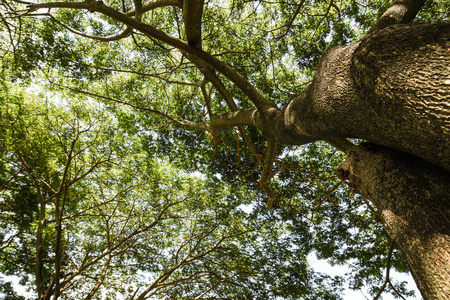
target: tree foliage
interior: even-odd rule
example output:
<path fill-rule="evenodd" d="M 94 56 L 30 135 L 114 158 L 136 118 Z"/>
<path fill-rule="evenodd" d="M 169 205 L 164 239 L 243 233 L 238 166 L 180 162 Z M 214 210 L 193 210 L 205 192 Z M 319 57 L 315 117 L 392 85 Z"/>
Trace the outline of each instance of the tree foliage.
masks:
<path fill-rule="evenodd" d="M 385 279 L 386 268 L 408 273 L 408 267 L 399 250 L 395 248 L 379 214 L 365 198 L 352 194 L 334 172 L 346 156 L 324 141 L 297 146 L 273 143 L 272 137 L 243 117 L 229 126 L 216 118 L 230 113 L 247 112 L 260 104 L 253 90 L 243 88 L 247 83 L 274 107 L 282 108 L 303 91 L 311 81 L 322 54 L 328 47 L 351 44 L 369 31 L 389 6 L 386 1 L 211 1 L 203 4 L 201 20 L 201 42 L 189 40 L 198 28 L 192 25 L 183 12 L 189 0 L 125 1 L 45 2 L 2 1 L 1 37 L 2 73 L 0 125 L 0 192 L 1 222 L 0 267 L 1 273 L 20 275 L 23 283 L 43 298 L 57 297 L 94 299 L 123 297 L 128 299 L 207 299 L 214 296 L 223 299 L 339 299 L 345 285 L 357 290 L 366 288 L 375 296 Z M 351 266 L 351 271 L 345 278 L 317 273 L 306 259 L 311 253 L 334 264 Z M 447 20 L 450 5 L 444 1 L 427 1 L 416 19 L 421 22 Z M 390 292 L 406 296 L 414 294 L 401 283 L 394 283 Z M 267 198 L 275 199 L 272 210 L 265 209 Z M 9 292 L 10 286 L 1 284 L 3 291 Z"/>
<path fill-rule="evenodd" d="M 316 288 L 334 279 L 312 272 L 305 258 L 311 249 L 311 236 L 306 227 L 297 235 L 278 217 L 265 217 L 256 213 L 248 214 L 243 211 L 241 205 L 259 196 L 241 184 L 227 183 L 216 176 L 203 179 L 176 168 L 168 161 L 144 149 L 148 135 L 132 135 L 119 125 L 119 119 L 105 110 L 102 104 L 87 99 L 65 98 L 44 100 L 6 85 L 2 100 L 2 228 L 1 262 L 3 274 L 23 276 L 22 283 L 30 287 L 37 286 L 45 290 L 43 295 L 54 294 L 58 284 L 65 298 L 86 298 L 107 295 L 111 298 L 122 297 L 143 297 L 189 299 L 202 295 L 217 296 L 228 298 L 309 297 L 313 294 L 336 298 L 332 291 Z"/>

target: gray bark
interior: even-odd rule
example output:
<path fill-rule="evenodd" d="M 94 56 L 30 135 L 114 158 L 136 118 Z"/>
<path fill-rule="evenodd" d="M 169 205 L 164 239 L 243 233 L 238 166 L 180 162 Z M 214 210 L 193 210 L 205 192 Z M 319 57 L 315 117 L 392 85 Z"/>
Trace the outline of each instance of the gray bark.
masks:
<path fill-rule="evenodd" d="M 450 299 L 450 172 L 408 154 L 372 144 L 366 144 L 349 150 L 348 159 L 337 171 L 339 177 L 348 182 L 349 186 L 356 192 L 371 200 L 378 209 L 389 229 L 396 243 L 404 254 L 417 285 L 425 299 Z"/>
<path fill-rule="evenodd" d="M 435 24 L 419 24 L 395 25 L 372 33 L 363 38 L 361 42 L 350 46 L 331 48 L 324 53 L 313 81 L 303 94 L 289 104 L 285 111 L 286 126 L 294 129 L 301 135 L 313 136 L 317 139 L 344 138 L 359 138 L 418 156 L 444 168 L 450 170 L 450 23 L 437 23 Z"/>

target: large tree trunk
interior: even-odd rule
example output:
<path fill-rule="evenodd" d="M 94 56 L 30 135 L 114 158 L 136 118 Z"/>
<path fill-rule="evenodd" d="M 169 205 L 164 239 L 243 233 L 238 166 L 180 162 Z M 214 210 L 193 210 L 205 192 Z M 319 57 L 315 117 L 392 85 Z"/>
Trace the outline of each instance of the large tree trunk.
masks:
<path fill-rule="evenodd" d="M 371 200 L 378 209 L 387 225 L 395 241 L 404 254 L 419 289 L 425 299 L 450 299 L 450 172 L 408 154 L 373 144 L 364 144 L 349 150 L 348 159 L 337 171 L 339 177 L 344 180 L 358 193 Z"/>
<path fill-rule="evenodd" d="M 311 136 L 321 139 L 355 137 L 404 151 L 423 158 L 450 171 L 450 23 L 437 23 L 435 24 L 405 24 L 396 25 L 368 34 L 358 43 L 350 46 L 329 48 L 323 55 L 312 83 L 302 95 L 292 101 L 285 111 L 286 125 L 300 135 Z"/>

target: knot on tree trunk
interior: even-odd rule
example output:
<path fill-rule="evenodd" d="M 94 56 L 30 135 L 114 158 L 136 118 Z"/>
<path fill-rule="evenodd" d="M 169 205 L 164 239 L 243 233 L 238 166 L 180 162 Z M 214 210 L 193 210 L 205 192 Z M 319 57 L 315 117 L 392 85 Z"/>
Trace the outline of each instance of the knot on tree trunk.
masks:
<path fill-rule="evenodd" d="M 352 166 L 352 163 L 348 161 L 345 161 L 336 171 L 337 176 L 343 181 L 350 187 L 351 187 L 354 192 L 357 193 L 361 194 L 360 185 L 361 187 L 361 180 L 358 175 L 354 170 Z"/>

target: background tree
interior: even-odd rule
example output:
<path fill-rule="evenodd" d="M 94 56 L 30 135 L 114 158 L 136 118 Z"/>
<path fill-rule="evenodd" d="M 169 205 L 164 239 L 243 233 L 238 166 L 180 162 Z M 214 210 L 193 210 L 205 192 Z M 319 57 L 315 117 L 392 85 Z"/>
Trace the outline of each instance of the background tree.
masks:
<path fill-rule="evenodd" d="M 340 288 L 326 290 L 318 287 L 337 280 L 309 270 L 305 257 L 309 253 L 310 235 L 302 235 L 305 246 L 300 247 L 290 240 L 292 233 L 284 228 L 284 224 L 251 217 L 241 210 L 242 201 L 251 197 L 242 187 L 199 178 L 176 170 L 171 164 L 143 151 L 140 135 L 131 136 L 117 124 L 118 119 L 104 110 L 103 106 L 87 99 L 65 98 L 44 100 L 38 95 L 31 96 L 6 84 L 1 99 L 1 136 L 2 142 L 1 179 L 2 238 L 0 252 L 2 273 L 22 276 L 22 283 L 36 293 L 39 299 L 59 298 L 82 299 L 112 298 L 155 299 L 188 299 L 218 297 L 225 299 L 242 298 L 264 299 L 280 296 L 287 298 L 321 296 L 335 299 Z M 10 283 L 2 283 L 2 293 L 9 299 L 21 298 L 14 293 Z"/>
<path fill-rule="evenodd" d="M 35 3 L 3 2 L 4 57 L 14 62 L 13 79 L 21 84 L 31 71 L 34 78 L 45 78 L 53 90 L 67 90 L 100 99 L 126 128 L 146 136 L 145 148 L 188 172 L 199 171 L 209 178 L 219 177 L 222 181 L 245 185 L 253 189 L 258 185 L 268 196 L 267 207 L 276 206 L 281 218 L 288 216 L 297 225 L 308 219 L 300 214 L 307 212 L 313 222 L 319 219 L 320 228 L 315 231 L 312 246 L 324 258 L 333 256 L 339 264 L 355 256 L 365 263 L 363 252 L 348 252 L 340 243 L 358 244 L 347 230 L 354 227 L 376 232 L 377 215 L 386 221 L 392 235 L 406 256 L 424 298 L 445 298 L 448 293 L 448 231 L 448 211 L 447 175 L 449 166 L 448 101 L 449 23 L 411 24 L 420 8 L 425 7 L 418 20 L 433 21 L 447 18 L 449 7 L 445 2 L 397 1 L 388 8 L 376 1 L 367 3 L 303 1 L 299 3 L 236 2 L 204 3 L 196 1 L 112 2 L 49 2 Z M 324 144 L 299 148 L 290 147 L 324 139 L 341 150 L 349 150 L 353 145 L 342 138 L 358 138 L 396 150 L 370 150 L 372 155 L 364 155 L 353 149 L 347 163 L 339 169 L 339 177 L 374 202 L 379 211 L 353 220 L 361 212 L 342 217 L 342 208 L 362 207 L 363 199 L 351 201 L 339 188 L 340 181 L 330 174 L 330 168 L 337 167 L 340 156 L 328 162 L 323 161 L 328 149 Z M 384 171 L 370 171 L 371 166 L 381 166 L 379 156 L 383 162 L 392 161 L 386 169 L 405 170 L 407 164 L 424 166 L 414 171 L 394 173 L 390 189 L 380 184 L 367 187 L 365 182 L 379 182 Z M 373 243 L 389 266 L 393 249 L 384 237 Z M 417 220 L 413 209 L 418 207 L 425 216 L 414 230 L 401 231 Z M 361 278 L 379 277 L 383 263 L 360 270 L 373 270 Z M 413 155 L 411 159 L 390 159 L 399 156 L 388 151 L 403 151 Z M 336 207 L 324 205 L 333 193 L 340 196 Z M 386 210 L 400 217 L 402 221 L 388 222 Z M 401 205 L 395 209 L 377 200 L 382 198 Z M 136 114 L 125 114 L 122 105 L 136 109 Z M 427 185 L 417 177 L 425 171 L 429 180 Z M 405 186 L 416 192 L 409 195 L 403 193 Z M 433 203 L 430 209 L 416 203 Z M 436 225 L 423 220 L 441 220 Z M 366 146 L 360 149 L 373 149 L 379 146 Z M 427 270 L 422 265 L 437 266 Z M 339 212 L 341 218 L 330 218 Z M 407 247 L 414 242 L 420 247 Z"/>

